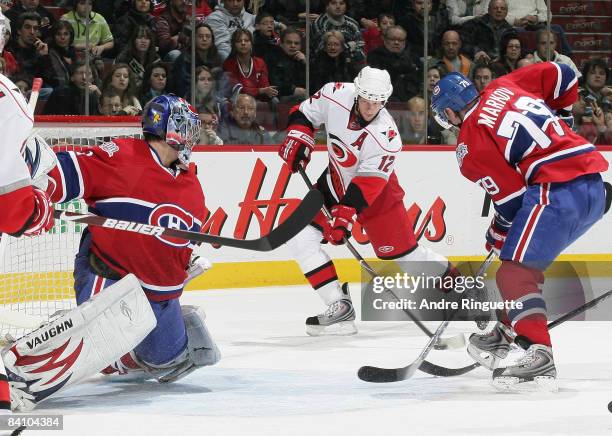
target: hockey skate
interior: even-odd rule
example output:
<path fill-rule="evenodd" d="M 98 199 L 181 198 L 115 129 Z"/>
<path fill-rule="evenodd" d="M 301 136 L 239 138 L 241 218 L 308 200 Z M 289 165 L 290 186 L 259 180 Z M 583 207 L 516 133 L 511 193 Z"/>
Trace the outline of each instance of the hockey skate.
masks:
<path fill-rule="evenodd" d="M 490 370 L 494 370 L 498 366 L 500 361 L 508 356 L 513 340 L 516 335 L 513 330 L 502 323 L 498 322 L 490 333 L 486 334 L 472 334 L 469 339 L 469 343 L 467 349 L 468 353 L 474 360 Z"/>
<path fill-rule="evenodd" d="M 527 350 L 524 356 L 520 359 L 514 365 L 503 368 L 498 368 L 494 370 L 492 383 L 495 388 L 504 391 L 521 391 L 526 392 L 535 391 L 556 392 L 558 388 L 556 381 L 556 375 L 557 375 L 551 348 L 540 344 L 533 344 Z"/>
<path fill-rule="evenodd" d="M 311 336 L 334 335 L 352 335 L 357 333 L 357 329 L 355 325 L 355 312 L 348 289 L 348 283 L 343 283 L 342 288 L 343 298 L 330 304 L 325 312 L 316 316 L 308 317 L 306 321 L 306 333 Z"/>

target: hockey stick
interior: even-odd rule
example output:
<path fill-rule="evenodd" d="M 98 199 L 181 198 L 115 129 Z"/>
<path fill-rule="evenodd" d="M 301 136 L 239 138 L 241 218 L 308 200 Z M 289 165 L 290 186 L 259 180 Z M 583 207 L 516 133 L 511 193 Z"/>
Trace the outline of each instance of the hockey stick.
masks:
<path fill-rule="evenodd" d="M 464 335 L 460 334 L 449 338 L 439 338 L 439 341 L 434 345 L 436 349 L 441 350 L 459 348 L 463 347 L 466 344 Z M 379 277 L 378 273 L 372 268 L 360 254 L 351 242 L 346 238 L 344 238 L 344 242 L 349 250 L 358 261 L 363 268 L 374 278 Z M 436 333 L 432 333 L 422 322 L 417 316 L 407 309 L 402 309 L 410 318 L 425 334 L 431 338 Z M 298 170 L 310 192 L 311 191 L 315 190 L 311 182 L 305 172 L 304 168 L 300 166 Z M 331 220 L 332 218 L 330 212 L 324 204 L 322 209 L 326 217 Z M 396 300 L 401 301 L 399 297 L 390 289 L 386 289 Z"/>
<path fill-rule="evenodd" d="M 39 94 L 42 84 L 42 79 L 40 78 L 34 78 L 30 95 L 30 98 L 28 102 L 28 105 L 32 112 L 34 114 Z"/>
<path fill-rule="evenodd" d="M 134 232 L 142 234 L 156 236 L 173 237 L 198 242 L 223 245 L 247 250 L 260 251 L 271 251 L 282 245 L 292 238 L 311 222 L 319 211 L 323 203 L 323 195 L 317 191 L 310 191 L 304 198 L 292 214 L 267 235 L 257 239 L 243 240 L 195 232 L 150 225 L 136 222 L 113 219 L 95 215 L 81 214 L 59 210 L 54 211 L 54 217 L 58 219 L 119 230 Z"/>
<path fill-rule="evenodd" d="M 419 369 L 424 372 L 430 375 L 442 377 L 451 377 L 465 374 L 482 365 L 476 362 L 467 366 L 458 368 L 448 368 L 437 365 L 425 360 L 422 363 Z M 598 297 L 571 311 L 548 324 L 548 329 L 551 329 L 596 306 L 600 303 L 608 298 L 612 295 L 612 290 L 611 290 Z"/>
<path fill-rule="evenodd" d="M 383 368 L 371 366 L 363 366 L 358 371 L 358 377 L 364 381 L 376 383 L 384 383 L 401 381 L 411 378 L 418 369 L 419 369 L 429 353 L 434 347 L 435 344 L 449 324 L 451 320 L 445 320 L 439 326 L 436 331 L 416 359 L 407 366 L 398 368 Z M 495 257 L 495 253 L 491 250 L 477 272 L 476 277 L 482 277 Z"/>

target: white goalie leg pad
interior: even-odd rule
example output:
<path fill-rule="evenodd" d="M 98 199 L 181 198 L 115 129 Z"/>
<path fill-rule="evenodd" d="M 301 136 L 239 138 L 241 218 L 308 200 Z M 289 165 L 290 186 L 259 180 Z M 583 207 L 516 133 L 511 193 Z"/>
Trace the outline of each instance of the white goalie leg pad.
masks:
<path fill-rule="evenodd" d="M 212 337 L 205 323 L 205 312 L 201 307 L 188 305 L 183 305 L 181 308 L 185 324 L 188 341 L 186 350 L 172 362 L 163 366 L 153 367 L 153 369 L 166 369 L 169 371 L 157 379 L 160 383 L 165 383 L 173 382 L 184 377 L 200 367 L 208 366 L 216 364 L 221 359 L 221 354 Z"/>
<path fill-rule="evenodd" d="M 96 295 L 90 300 L 47 323 L 3 349 L 1 355 L 11 382 L 11 401 L 13 410 L 30 410 L 40 402 L 68 386 L 73 385 L 97 373 L 139 344 L 156 325 L 156 319 L 148 301 L 135 276 L 130 274 Z"/>

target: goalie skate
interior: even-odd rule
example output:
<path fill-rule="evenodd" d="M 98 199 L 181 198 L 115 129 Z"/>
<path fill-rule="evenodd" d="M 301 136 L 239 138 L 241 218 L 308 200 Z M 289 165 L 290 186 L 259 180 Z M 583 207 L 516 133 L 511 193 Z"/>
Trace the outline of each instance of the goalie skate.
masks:
<path fill-rule="evenodd" d="M 499 322 L 498 322 L 490 333 L 484 334 L 471 334 L 467 350 L 469 355 L 477 362 L 488 369 L 493 370 L 497 368 L 500 361 L 508 356 L 515 334 L 512 329 Z"/>
<path fill-rule="evenodd" d="M 343 298 L 330 304 L 325 312 L 321 314 L 307 318 L 306 323 L 306 333 L 311 336 L 336 335 L 352 335 L 357 333 L 355 322 L 355 312 L 348 289 L 348 283 L 343 283 L 342 288 Z"/>
<path fill-rule="evenodd" d="M 551 347 L 539 344 L 534 344 L 529 347 L 523 357 L 517 361 L 515 365 L 495 369 L 493 373 L 493 385 L 496 389 L 504 391 L 542 392 L 556 392 L 558 389 L 556 381 L 556 370 Z"/>

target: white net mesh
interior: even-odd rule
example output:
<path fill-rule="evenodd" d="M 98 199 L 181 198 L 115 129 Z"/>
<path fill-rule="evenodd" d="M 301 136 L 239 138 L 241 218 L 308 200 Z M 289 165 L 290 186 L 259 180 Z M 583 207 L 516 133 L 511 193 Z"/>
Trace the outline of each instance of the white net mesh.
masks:
<path fill-rule="evenodd" d="M 69 309 L 75 305 L 72 274 L 74 258 L 85 225 L 62 221 L 56 221 L 54 228 L 47 234 L 30 238 L 25 237 L 17 238 L 3 235 L 0 244 L 0 307 L 16 312 L 46 318 L 59 310 Z M 36 127 L 33 132 L 46 139 L 49 144 L 63 150 L 79 149 L 84 146 L 95 146 L 117 137 L 139 137 L 140 129 L 138 124 L 128 125 L 69 123 L 56 123 Z M 10 334 L 18 338 L 29 331 L 4 323 L 0 320 L 0 335 Z M 86 212 L 86 205 L 81 201 L 72 201 L 55 207 L 77 212 Z"/>

